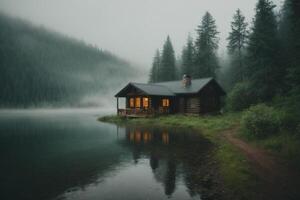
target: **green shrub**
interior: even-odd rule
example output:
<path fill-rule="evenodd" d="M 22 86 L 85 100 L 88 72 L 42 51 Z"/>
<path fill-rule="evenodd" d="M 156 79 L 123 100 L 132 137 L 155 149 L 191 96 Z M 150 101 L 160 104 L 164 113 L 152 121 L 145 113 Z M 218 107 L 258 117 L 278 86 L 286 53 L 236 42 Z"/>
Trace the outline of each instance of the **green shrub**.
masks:
<path fill-rule="evenodd" d="M 259 137 L 264 137 L 266 136 L 275 134 L 279 132 L 281 124 L 281 112 L 280 112 L 276 110 L 272 107 L 267 106 L 264 104 L 258 104 L 258 105 L 250 107 L 247 111 L 244 112 L 241 122 L 243 131 L 248 134 L 252 136 Z"/>
<path fill-rule="evenodd" d="M 295 94 L 284 96 L 280 96 L 273 99 L 273 105 L 277 108 L 283 112 L 282 119 L 282 128 L 286 129 L 287 130 L 291 133 L 300 133 L 300 94 Z"/>
<path fill-rule="evenodd" d="M 257 103 L 257 99 L 256 95 L 252 92 L 251 93 L 251 88 L 249 83 L 247 82 L 240 82 L 242 83 L 237 83 L 233 88 L 228 95 L 226 99 L 226 109 L 230 111 L 240 111 L 250 107 L 252 105 L 256 103 Z"/>

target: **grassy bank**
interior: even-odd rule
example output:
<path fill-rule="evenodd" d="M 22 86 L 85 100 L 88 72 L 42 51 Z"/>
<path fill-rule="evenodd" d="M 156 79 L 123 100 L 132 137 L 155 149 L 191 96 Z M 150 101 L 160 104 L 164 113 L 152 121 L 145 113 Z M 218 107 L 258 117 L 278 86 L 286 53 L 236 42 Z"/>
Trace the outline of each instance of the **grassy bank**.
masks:
<path fill-rule="evenodd" d="M 280 133 L 264 138 L 256 138 L 242 132 L 239 135 L 242 139 L 258 147 L 265 149 L 281 158 L 281 160 L 285 162 L 289 165 L 295 168 L 300 168 L 300 136 L 295 134 L 292 134 L 286 131 L 281 131 Z"/>
<path fill-rule="evenodd" d="M 238 114 L 230 114 L 215 116 L 202 116 L 204 117 L 178 115 L 170 116 L 165 116 L 154 118 L 144 118 L 128 119 L 116 116 L 107 116 L 99 118 L 99 121 L 123 125 L 153 126 L 167 127 L 186 128 L 194 129 L 196 131 L 200 133 L 214 143 L 216 147 L 213 154 L 214 159 L 218 164 L 220 174 L 224 183 L 225 189 L 227 188 L 232 199 L 255 199 L 255 195 L 254 191 L 258 191 L 252 188 L 257 187 L 258 183 L 257 179 L 250 168 L 250 166 L 240 151 L 230 144 L 225 141 L 221 134 L 223 130 L 230 129 L 239 125 L 241 114 L 237 113 Z"/>
<path fill-rule="evenodd" d="M 99 117 L 99 121 L 117 124 L 120 125 L 128 124 L 135 125 L 141 125 L 146 126 L 151 125 L 167 127 L 174 127 L 174 126 L 182 128 L 191 128 L 196 130 L 200 130 L 207 136 L 212 137 L 216 135 L 212 133 L 216 133 L 219 131 L 233 127 L 235 125 L 239 124 L 240 114 L 226 114 L 228 115 L 208 116 L 199 117 L 197 116 L 190 116 L 180 115 L 164 116 L 152 118 L 132 118 L 128 119 L 123 117 L 114 116 L 109 116 Z"/>

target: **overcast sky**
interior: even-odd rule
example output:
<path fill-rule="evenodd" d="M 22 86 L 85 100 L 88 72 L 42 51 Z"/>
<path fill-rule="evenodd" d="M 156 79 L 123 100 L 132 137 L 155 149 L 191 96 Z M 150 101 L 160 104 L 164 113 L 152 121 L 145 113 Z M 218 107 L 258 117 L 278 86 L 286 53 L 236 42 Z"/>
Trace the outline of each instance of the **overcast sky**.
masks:
<path fill-rule="evenodd" d="M 27 19 L 39 25 L 43 25 L 49 28 L 70 36 L 83 40 L 88 43 L 96 45 L 100 48 L 110 51 L 130 61 L 143 67 L 150 67 L 155 50 L 162 47 L 163 43 L 169 34 L 175 49 L 176 55 L 180 55 L 182 47 L 185 43 L 189 32 L 195 38 L 195 30 L 205 12 L 209 11 L 216 20 L 221 39 L 220 43 L 221 53 L 226 46 L 226 38 L 230 29 L 230 22 L 236 9 L 240 8 L 246 17 L 247 21 L 251 22 L 254 14 L 254 8 L 257 0 L 0 0 L 0 10 L 12 15 Z M 275 5 L 281 5 L 282 0 L 274 0 Z"/>

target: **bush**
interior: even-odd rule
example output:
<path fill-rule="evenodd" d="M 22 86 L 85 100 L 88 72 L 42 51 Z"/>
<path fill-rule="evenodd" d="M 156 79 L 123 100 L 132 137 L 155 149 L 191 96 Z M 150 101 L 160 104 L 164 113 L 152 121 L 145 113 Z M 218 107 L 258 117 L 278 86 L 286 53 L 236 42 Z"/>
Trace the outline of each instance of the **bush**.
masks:
<path fill-rule="evenodd" d="M 292 133 L 300 133 L 300 93 L 296 94 L 298 93 L 290 95 L 277 97 L 273 99 L 273 103 L 275 107 L 279 109 L 283 112 L 282 119 L 282 127 Z"/>
<path fill-rule="evenodd" d="M 226 109 L 230 111 L 241 111 L 247 108 L 256 103 L 257 103 L 257 99 L 256 95 L 252 92 L 251 93 L 251 88 L 249 83 L 247 82 L 242 82 L 236 84 L 228 95 L 226 101 Z"/>
<path fill-rule="evenodd" d="M 278 133 L 280 129 L 281 123 L 280 116 L 281 118 L 281 113 L 273 108 L 273 107 L 266 106 L 265 104 L 258 104 L 258 105 L 250 107 L 247 111 L 244 112 L 241 122 L 243 131 L 248 134 L 257 137 L 263 137 L 274 134 Z"/>

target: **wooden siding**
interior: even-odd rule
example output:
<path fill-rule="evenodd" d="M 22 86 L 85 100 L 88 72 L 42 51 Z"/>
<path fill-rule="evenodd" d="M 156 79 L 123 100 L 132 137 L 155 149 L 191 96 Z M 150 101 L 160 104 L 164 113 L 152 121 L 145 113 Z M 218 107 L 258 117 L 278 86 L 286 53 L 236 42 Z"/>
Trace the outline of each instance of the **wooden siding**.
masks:
<path fill-rule="evenodd" d="M 171 114 L 175 113 L 188 114 L 195 114 L 214 113 L 220 111 L 221 105 L 221 98 L 224 94 L 217 84 L 212 81 L 205 86 L 201 91 L 197 93 L 188 94 L 182 93 L 184 94 L 178 94 L 174 97 L 166 96 L 162 96 L 148 95 L 136 88 L 128 88 L 126 96 L 126 106 L 125 113 L 135 113 L 135 114 L 139 113 L 147 115 L 148 114 Z M 141 98 L 141 108 L 129 108 L 129 98 L 135 98 L 137 97 Z M 142 102 L 143 97 L 149 97 L 149 107 L 144 109 Z M 162 101 L 164 99 L 169 99 L 169 106 L 164 107 Z"/>
<path fill-rule="evenodd" d="M 188 97 L 190 98 L 186 98 L 186 104 L 185 109 L 186 113 L 197 114 L 201 113 L 200 112 L 200 98 L 198 97 Z"/>
<path fill-rule="evenodd" d="M 200 112 L 203 113 L 209 113 L 216 112 L 220 111 L 221 105 L 221 99 L 220 101 L 221 96 L 220 95 L 214 86 L 215 85 L 209 84 L 201 91 L 200 96 L 200 105 L 201 109 Z"/>

